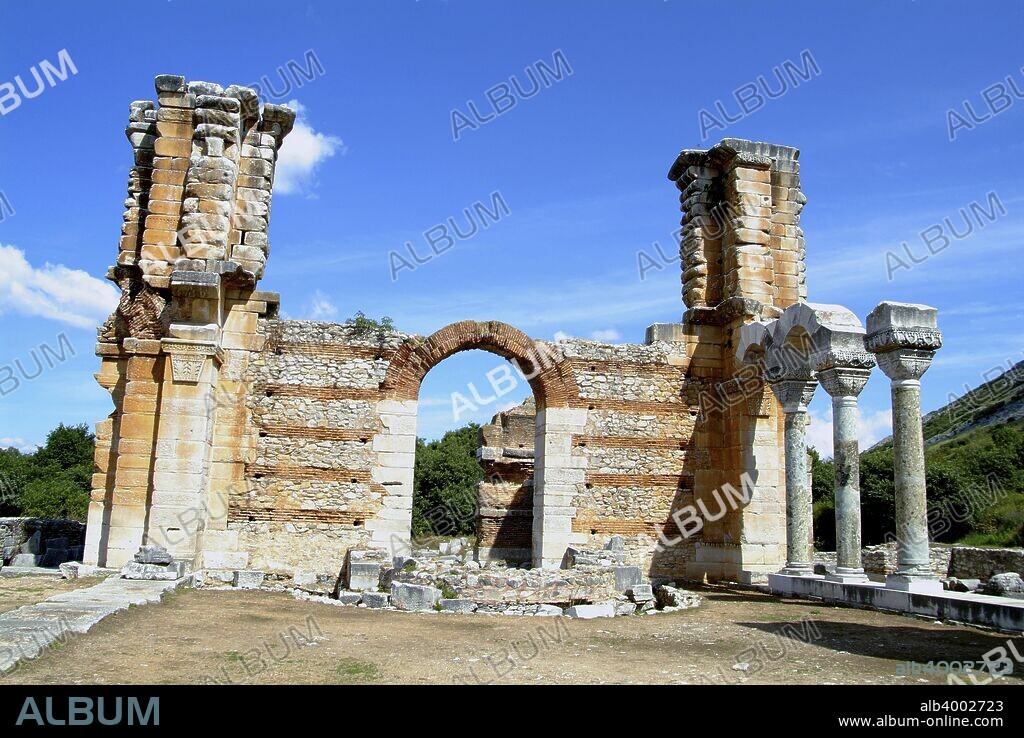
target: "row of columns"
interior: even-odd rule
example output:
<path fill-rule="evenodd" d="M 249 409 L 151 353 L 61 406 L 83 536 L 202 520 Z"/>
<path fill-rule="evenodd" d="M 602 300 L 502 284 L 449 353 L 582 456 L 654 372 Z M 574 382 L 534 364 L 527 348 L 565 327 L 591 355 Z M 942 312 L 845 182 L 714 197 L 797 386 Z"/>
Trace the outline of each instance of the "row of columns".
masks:
<path fill-rule="evenodd" d="M 861 558 L 861 524 L 857 422 L 857 400 L 876 362 L 891 381 L 897 549 L 897 571 L 887 578 L 887 587 L 908 591 L 936 591 L 942 588 L 930 567 L 923 438 L 919 383 L 941 343 L 935 308 L 884 301 L 868 315 L 866 332 L 850 312 L 836 306 L 795 305 L 761 335 L 765 376 L 784 412 L 787 531 L 787 562 L 781 574 L 804 576 L 813 574 L 811 490 L 808 482 L 806 444 L 807 407 L 819 382 L 832 399 L 833 419 L 837 568 L 827 579 L 845 583 L 867 581 Z"/>

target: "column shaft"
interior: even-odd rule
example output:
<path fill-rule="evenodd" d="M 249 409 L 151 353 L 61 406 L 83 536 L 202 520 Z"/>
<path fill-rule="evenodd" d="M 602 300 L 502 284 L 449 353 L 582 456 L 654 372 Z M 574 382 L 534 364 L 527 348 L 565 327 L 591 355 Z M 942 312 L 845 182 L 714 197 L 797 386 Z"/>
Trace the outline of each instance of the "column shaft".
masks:
<path fill-rule="evenodd" d="M 796 574 L 810 574 L 813 570 L 810 540 L 812 533 L 812 522 L 809 514 L 811 497 L 810 489 L 807 482 L 807 468 L 806 431 L 807 411 L 785 412 L 785 450 L 787 529 L 787 563 L 783 573 Z"/>
<path fill-rule="evenodd" d="M 837 565 L 836 577 L 843 580 L 854 579 L 867 580 L 862 567 L 861 546 L 861 517 L 859 479 L 859 446 L 857 434 L 857 398 L 853 396 L 835 396 L 832 401 L 833 409 L 833 454 L 835 477 L 835 502 Z"/>
<path fill-rule="evenodd" d="M 926 480 L 924 462 L 924 449 L 920 400 L 920 380 L 902 379 L 892 381 L 892 391 L 896 524 L 898 552 L 897 575 L 931 576 L 929 549 L 926 498 Z"/>

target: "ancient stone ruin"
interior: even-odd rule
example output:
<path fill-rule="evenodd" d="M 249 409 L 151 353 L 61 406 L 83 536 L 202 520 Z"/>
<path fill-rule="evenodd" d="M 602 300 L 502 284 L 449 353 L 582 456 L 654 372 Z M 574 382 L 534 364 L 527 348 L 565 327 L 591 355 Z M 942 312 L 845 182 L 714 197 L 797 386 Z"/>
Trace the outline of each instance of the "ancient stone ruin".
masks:
<path fill-rule="evenodd" d="M 536 410 L 484 428 L 481 457 L 490 479 L 480 486 L 478 558 L 531 562 L 535 569 L 557 570 L 588 551 L 616 550 L 617 565 L 637 567 L 646 581 L 706 580 L 765 583 L 771 574 L 813 582 L 810 503 L 804 436 L 807 404 L 819 381 L 833 398 L 836 420 L 838 565 L 830 584 L 862 583 L 854 408 L 876 357 L 893 384 L 898 499 L 899 567 L 889 588 L 934 591 L 938 581 L 928 567 L 918 383 L 940 341 L 934 308 L 883 302 L 863 324 L 845 308 L 807 304 L 798 149 L 727 138 L 710 150 L 683 150 L 668 171 L 682 202 L 682 321 L 651 325 L 642 344 L 607 344 L 586 340 L 541 341 L 489 316 L 471 316 L 426 336 L 278 317 L 279 295 L 257 289 L 269 254 L 268 230 L 275 162 L 295 117 L 286 107 L 259 104 L 252 90 L 162 76 L 156 79 L 157 102 L 132 102 L 127 132 L 135 154 L 118 256 L 108 276 L 122 288 L 121 304 L 99 332 L 100 382 L 112 395 L 115 411 L 97 427 L 97 472 L 89 511 L 85 563 L 113 568 L 129 563 L 142 546 L 162 546 L 188 569 L 233 577 L 250 570 L 295 580 L 336 582 L 352 551 L 409 551 L 418 392 L 426 372 L 456 352 L 480 348 L 515 362 L 530 382 Z"/>

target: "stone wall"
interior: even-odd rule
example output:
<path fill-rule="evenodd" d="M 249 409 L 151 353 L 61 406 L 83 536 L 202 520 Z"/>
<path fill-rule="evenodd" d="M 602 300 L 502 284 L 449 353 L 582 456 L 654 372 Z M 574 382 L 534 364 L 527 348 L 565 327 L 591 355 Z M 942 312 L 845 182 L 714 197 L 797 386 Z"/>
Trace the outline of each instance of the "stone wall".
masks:
<path fill-rule="evenodd" d="M 621 535 L 626 557 L 651 577 L 762 580 L 782 565 L 785 551 L 785 488 L 781 475 L 781 412 L 758 379 L 747 377 L 732 352 L 742 325 L 770 317 L 805 296 L 797 150 L 787 147 L 728 139 L 707 151 L 683 151 L 668 174 L 682 192 L 684 320 L 651 326 L 643 344 L 612 345 L 583 340 L 539 341 L 500 321 L 461 320 L 424 337 L 389 331 L 360 332 L 352 326 L 278 319 L 279 296 L 256 289 L 267 265 L 272 186 L 278 153 L 295 120 L 292 110 L 259 103 L 253 90 L 165 76 L 156 79 L 157 100 L 131 103 L 127 133 L 134 157 L 116 263 L 109 275 L 122 289 L 120 305 L 100 331 L 98 380 L 111 394 L 116 410 L 97 426 L 96 472 L 90 506 L 85 563 L 119 567 L 143 544 L 158 544 L 199 570 L 260 569 L 277 576 L 337 577 L 348 549 L 374 547 L 400 552 L 409 546 L 418 394 L 425 373 L 455 352 L 480 348 L 515 362 L 527 376 L 536 402 L 529 550 L 535 567 L 558 568 L 571 545 L 596 548 Z M 757 493 L 742 506 L 708 518 L 700 531 L 681 533 L 673 517 L 697 503 L 714 508 L 718 488 L 752 477 Z M 526 459 L 516 461 L 522 482 L 480 491 L 491 510 L 527 510 Z M 501 542 L 495 516 L 482 516 L 485 543 Z M 713 234 L 707 217 L 715 206 L 728 214 Z M 517 549 L 526 549 L 524 525 L 510 535 Z"/>
<path fill-rule="evenodd" d="M 957 546 L 952 548 L 951 556 L 948 567 L 948 576 L 963 579 L 978 579 L 985 580 L 995 574 L 1009 572 L 1015 572 L 1024 577 L 1024 549 L 1008 549 L 963 547 Z"/>

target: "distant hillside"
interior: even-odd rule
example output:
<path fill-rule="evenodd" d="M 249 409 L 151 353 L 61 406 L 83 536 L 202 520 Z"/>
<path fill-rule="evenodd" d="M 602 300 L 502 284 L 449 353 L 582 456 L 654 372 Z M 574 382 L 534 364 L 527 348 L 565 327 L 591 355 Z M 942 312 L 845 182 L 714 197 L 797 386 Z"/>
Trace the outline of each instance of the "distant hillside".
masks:
<path fill-rule="evenodd" d="M 945 406 L 924 416 L 924 436 L 928 445 L 939 443 L 975 429 L 1024 419 L 1024 360 L 990 381 L 953 400 Z"/>
<path fill-rule="evenodd" d="M 933 540 L 973 545 L 1024 546 L 1024 362 L 1020 362 L 1000 375 L 924 417 L 930 532 Z M 865 546 L 892 539 L 895 518 L 892 449 L 891 439 L 887 439 L 861 454 L 862 519 Z M 814 470 L 815 525 L 818 544 L 823 550 L 834 547 L 834 504 L 832 484 L 835 475 L 830 462 L 815 461 Z"/>
<path fill-rule="evenodd" d="M 1013 421 L 1024 419 L 1024 361 L 1021 361 L 991 380 L 958 397 L 950 393 L 950 403 L 925 415 L 923 419 L 923 428 L 926 445 L 931 445 L 945 441 L 972 430 Z M 870 451 L 891 445 L 891 436 L 876 443 Z"/>

